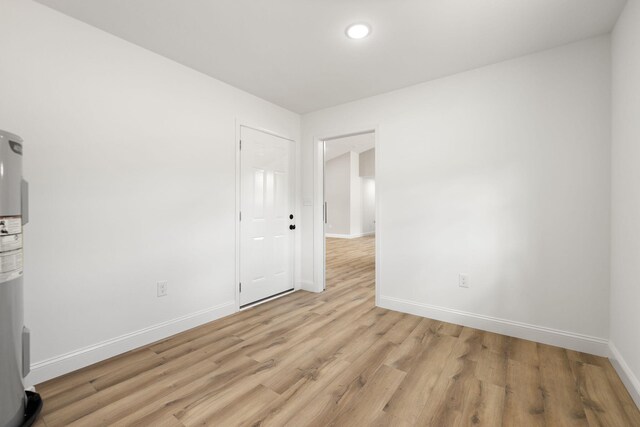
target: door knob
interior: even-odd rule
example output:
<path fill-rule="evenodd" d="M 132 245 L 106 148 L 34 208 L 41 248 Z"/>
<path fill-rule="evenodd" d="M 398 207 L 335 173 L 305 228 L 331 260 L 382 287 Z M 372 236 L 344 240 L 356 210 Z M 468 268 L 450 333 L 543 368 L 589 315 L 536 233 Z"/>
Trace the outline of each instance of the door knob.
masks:
<path fill-rule="evenodd" d="M 290 230 L 295 230 L 296 228 L 296 226 L 295 225 L 291 225 L 289 226 Z"/>

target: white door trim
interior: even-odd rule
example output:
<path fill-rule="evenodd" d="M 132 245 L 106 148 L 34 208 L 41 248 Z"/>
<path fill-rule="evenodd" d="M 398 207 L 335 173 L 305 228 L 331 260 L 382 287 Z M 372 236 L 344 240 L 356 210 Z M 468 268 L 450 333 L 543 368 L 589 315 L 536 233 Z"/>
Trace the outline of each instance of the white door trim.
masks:
<path fill-rule="evenodd" d="M 380 133 L 378 125 L 360 127 L 356 126 L 346 129 L 323 133 L 313 138 L 314 158 L 314 196 L 313 219 L 313 285 L 309 290 L 315 292 L 322 292 L 325 287 L 326 256 L 325 239 L 324 208 L 325 197 L 324 192 L 324 142 L 330 140 L 367 133 L 374 132 L 375 146 L 375 169 L 376 173 L 375 200 L 375 214 L 376 218 L 375 227 L 375 305 L 379 305 L 382 284 L 380 279 L 381 275 L 382 241 L 382 235 L 379 225 L 382 221 L 380 204 L 379 160 L 381 155 L 380 144 Z"/>
<path fill-rule="evenodd" d="M 235 281 L 234 285 L 235 293 L 235 311 L 240 311 L 240 291 L 239 287 L 240 279 L 240 222 L 241 200 L 241 152 L 240 148 L 241 140 L 241 128 L 243 127 L 261 132 L 293 142 L 293 163 L 292 178 L 296 184 L 292 202 L 294 207 L 296 218 L 300 218 L 297 202 L 298 157 L 298 145 L 295 139 L 292 138 L 266 128 L 258 127 L 250 124 L 246 121 L 241 119 L 236 119 L 235 128 L 235 145 L 236 161 L 235 170 L 236 192 L 235 221 Z M 299 289 L 299 285 L 296 279 L 296 273 L 297 269 L 296 262 L 298 247 L 298 238 L 293 238 L 293 273 L 294 291 Z M 287 293 L 273 298 L 277 298 L 287 295 Z M 254 305 L 242 309 L 244 310 L 252 308 Z M 262 302 L 271 301 L 269 299 Z"/>

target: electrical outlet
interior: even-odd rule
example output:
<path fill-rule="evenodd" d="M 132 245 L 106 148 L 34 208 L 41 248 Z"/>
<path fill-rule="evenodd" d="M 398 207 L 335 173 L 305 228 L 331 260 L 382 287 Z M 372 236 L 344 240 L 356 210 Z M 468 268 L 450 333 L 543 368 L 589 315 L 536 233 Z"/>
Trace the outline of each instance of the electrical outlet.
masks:
<path fill-rule="evenodd" d="M 469 279 L 467 274 L 460 273 L 459 276 L 459 287 L 465 288 L 469 288 Z"/>
<path fill-rule="evenodd" d="M 157 297 L 162 297 L 167 295 L 168 282 L 166 281 L 159 281 L 161 282 L 157 282 Z"/>

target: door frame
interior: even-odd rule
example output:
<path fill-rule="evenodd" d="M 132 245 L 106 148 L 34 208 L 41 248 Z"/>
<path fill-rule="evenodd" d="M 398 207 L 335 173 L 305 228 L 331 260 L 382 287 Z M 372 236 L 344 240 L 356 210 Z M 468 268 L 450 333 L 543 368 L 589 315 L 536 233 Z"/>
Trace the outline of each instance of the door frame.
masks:
<path fill-rule="evenodd" d="M 235 281 L 234 285 L 235 293 L 235 308 L 236 312 L 250 309 L 259 305 L 284 296 L 299 290 L 299 284 L 296 279 L 297 267 L 298 232 L 294 237 L 293 241 L 292 254 L 293 272 L 292 270 L 293 291 L 282 293 L 240 309 L 240 289 L 239 285 L 241 276 L 240 267 L 241 257 L 240 244 L 241 240 L 240 229 L 241 195 L 241 151 L 240 146 L 241 142 L 241 130 L 243 127 L 268 134 L 292 142 L 293 149 L 292 158 L 293 165 L 291 173 L 294 189 L 292 203 L 298 225 L 300 220 L 297 198 L 298 187 L 297 183 L 298 175 L 298 149 L 296 140 L 292 138 L 266 128 L 255 126 L 244 120 L 236 119 L 235 152 L 236 157 L 235 174 L 236 187 L 235 220 Z M 300 230 L 299 226 L 296 231 Z"/>
<path fill-rule="evenodd" d="M 375 227 L 375 305 L 379 306 L 381 287 L 381 279 L 382 238 L 380 229 L 381 217 L 379 182 L 379 159 L 381 154 L 380 145 L 380 131 L 378 125 L 354 127 L 331 132 L 325 132 L 313 138 L 314 178 L 313 243 L 313 287 L 312 292 L 323 292 L 326 287 L 326 248 L 324 212 L 325 192 L 325 172 L 324 145 L 326 141 L 368 133 L 374 133 L 375 163 Z"/>

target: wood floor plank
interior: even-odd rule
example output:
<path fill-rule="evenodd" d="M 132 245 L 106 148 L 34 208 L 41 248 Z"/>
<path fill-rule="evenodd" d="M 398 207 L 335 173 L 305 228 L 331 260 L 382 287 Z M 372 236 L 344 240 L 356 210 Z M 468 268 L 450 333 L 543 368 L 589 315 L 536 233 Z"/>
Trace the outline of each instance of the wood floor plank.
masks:
<path fill-rule="evenodd" d="M 432 328 L 433 321 L 429 319 L 421 319 L 417 327 L 411 333 L 388 357 L 385 363 L 394 368 L 407 372 L 412 368 L 416 359 L 428 344 L 431 338 L 435 335 Z"/>
<path fill-rule="evenodd" d="M 478 363 L 477 374 L 477 378 L 487 383 L 493 384 L 504 388 L 506 385 L 508 358 L 505 352 L 500 353 L 484 347 L 481 351 Z"/>
<path fill-rule="evenodd" d="M 505 396 L 504 388 L 489 383 L 485 383 L 479 380 L 471 381 L 466 394 L 463 411 L 457 425 L 468 426 L 499 427 L 503 425 L 503 412 Z M 515 427 L 518 424 L 507 424 Z"/>
<path fill-rule="evenodd" d="M 209 413 L 204 421 L 198 420 L 197 424 L 202 425 L 220 426 L 231 425 L 245 425 L 249 423 L 253 423 L 256 416 L 265 408 L 275 401 L 280 403 L 282 400 L 279 394 L 261 384 L 259 384 L 244 395 L 240 397 L 221 409 Z M 184 421 L 190 425 L 195 423 Z M 246 402 L 250 402 L 249 406 Z"/>
<path fill-rule="evenodd" d="M 225 362 L 241 355 L 250 355 L 266 348 L 273 348 L 273 346 L 281 342 L 285 342 L 298 331 L 305 328 L 308 325 L 317 322 L 318 315 L 312 313 L 308 313 L 297 318 L 291 319 L 283 325 L 278 325 L 277 329 L 266 331 L 263 333 L 244 340 L 239 339 L 237 343 L 228 347 L 216 355 L 215 362 L 221 364 Z"/>
<path fill-rule="evenodd" d="M 537 347 L 537 343 L 531 341 L 515 338 L 511 338 L 509 343 L 508 354 L 509 359 L 531 366 L 539 367 L 539 360 Z"/>
<path fill-rule="evenodd" d="M 35 422 L 32 427 L 47 427 L 47 426 L 43 418 L 41 417 L 35 421 Z"/>
<path fill-rule="evenodd" d="M 510 344 L 512 338 L 507 336 L 491 333 L 487 333 L 483 335 L 483 347 L 496 353 L 508 355 Z"/>
<path fill-rule="evenodd" d="M 148 348 L 140 348 L 79 370 L 38 385 L 38 390 L 41 395 L 51 397 L 64 392 L 68 393 L 74 388 L 96 379 L 103 375 L 118 371 L 121 369 L 131 365 L 147 362 L 151 365 L 157 363 L 158 359 L 157 355 Z"/>
<path fill-rule="evenodd" d="M 613 426 L 618 426 L 631 425 L 631 421 L 626 414 L 621 401 L 617 397 L 610 383 L 604 370 L 599 366 L 589 364 L 578 361 L 572 361 L 572 370 L 576 379 L 583 405 L 590 425 Z"/>
<path fill-rule="evenodd" d="M 454 348 L 443 368 L 441 374 L 435 384 L 432 391 L 417 420 L 415 425 L 455 425 L 460 419 L 462 415 L 466 393 L 471 383 L 476 380 L 477 362 L 468 357 L 474 353 L 470 351 L 469 342 L 462 340 L 457 340 Z"/>
<path fill-rule="evenodd" d="M 410 315 L 403 315 L 401 319 L 391 328 L 384 334 L 383 339 L 392 342 L 396 344 L 400 344 L 406 340 L 406 339 L 411 333 L 417 327 L 421 320 L 419 317 Z"/>
<path fill-rule="evenodd" d="M 374 324 L 370 326 L 356 336 L 339 350 L 336 354 L 339 357 L 343 357 L 350 361 L 357 359 L 363 352 L 368 351 L 372 345 L 386 335 L 388 331 L 396 325 L 404 315 L 402 313 L 392 312 L 388 312 L 383 316 Z"/>
<path fill-rule="evenodd" d="M 396 417 L 388 413 L 383 411 L 376 419 L 371 422 L 370 427 L 387 427 L 391 426 L 396 427 L 409 427 L 413 426 L 406 421 L 402 419 Z"/>
<path fill-rule="evenodd" d="M 611 387 L 617 398 L 621 403 L 628 418 L 633 426 L 640 426 L 640 412 L 629 392 L 624 385 L 611 363 L 607 363 L 603 368 L 611 386 Z"/>
<path fill-rule="evenodd" d="M 175 388 L 189 383 L 210 371 L 215 367 L 212 361 L 206 359 L 189 365 L 189 369 L 178 369 L 171 371 L 154 371 L 153 380 L 140 387 L 131 388 L 127 381 L 92 395 L 73 404 L 44 417 L 46 423 L 50 427 L 74 425 L 75 426 L 98 426 L 109 425 L 133 411 L 137 406 L 146 404 L 169 393 Z"/>
<path fill-rule="evenodd" d="M 278 394 L 259 384 L 255 384 L 251 381 L 244 380 L 236 383 L 234 387 L 226 389 L 175 414 L 176 418 L 186 426 L 195 425 L 213 425 L 214 420 L 212 415 L 232 405 L 244 405 L 249 411 L 253 411 L 251 404 L 247 404 L 251 398 L 256 396 L 260 393 L 270 393 L 272 398 L 276 398 Z M 238 415 L 241 415 L 240 408 L 238 408 Z"/>
<path fill-rule="evenodd" d="M 589 426 L 584 408 L 581 401 L 576 381 L 571 370 L 571 366 L 565 350 L 557 347 L 539 344 L 538 349 L 540 360 L 541 379 L 543 391 L 546 424 L 552 426 Z"/>
<path fill-rule="evenodd" d="M 566 351 L 568 359 L 573 362 L 575 361 L 590 364 L 596 366 L 603 367 L 610 362 L 606 358 L 581 352 L 579 352 L 567 349 Z"/>
<path fill-rule="evenodd" d="M 544 399 L 539 367 L 526 362 L 509 359 L 507 368 L 505 404 L 503 416 L 504 425 L 522 426 L 525 427 L 545 426 Z M 524 357 L 525 360 L 531 361 L 532 357 Z"/>
<path fill-rule="evenodd" d="M 387 403 L 407 374 L 403 372 L 382 364 L 372 377 L 370 381 L 364 386 L 357 397 L 348 405 L 338 412 L 335 417 L 328 425 L 331 426 L 367 426 L 380 416 Z M 366 405 L 360 404 L 367 401 Z"/>
<path fill-rule="evenodd" d="M 77 401 L 85 398 L 98 392 L 91 383 L 87 382 L 79 385 L 68 390 L 68 392 L 55 394 L 47 399 L 46 405 L 44 405 L 41 414 L 44 416 L 69 405 Z"/>
<path fill-rule="evenodd" d="M 278 393 L 284 393 L 287 388 L 293 385 L 310 371 L 316 370 L 320 366 L 335 357 L 336 353 L 344 346 L 355 339 L 358 335 L 362 333 L 363 329 L 355 329 L 345 328 L 335 333 L 331 338 L 318 337 L 316 342 L 306 351 L 294 360 L 284 369 L 277 375 L 272 376 L 263 383 L 267 386 Z"/>
<path fill-rule="evenodd" d="M 350 366 L 348 362 L 338 359 L 334 359 L 317 370 L 304 376 L 295 384 L 284 392 L 277 401 L 275 400 L 251 421 L 250 425 L 271 426 L 280 426 L 284 425 L 297 414 L 305 412 L 307 406 L 321 391 Z"/>
<path fill-rule="evenodd" d="M 363 354 L 346 369 L 337 376 L 335 380 L 322 390 L 305 408 L 304 412 L 299 412 L 285 423 L 292 426 L 307 425 L 322 426 L 326 425 L 334 418 L 335 414 L 353 402 L 359 394 L 361 389 L 369 382 L 372 376 L 382 364 L 390 351 L 394 348 L 395 344 L 380 340 L 370 351 Z"/>
<path fill-rule="evenodd" d="M 416 358 L 414 365 L 408 370 L 406 378 L 391 398 L 385 410 L 395 416 L 415 424 L 428 400 L 432 397 L 431 393 L 458 340 L 454 337 L 433 335 L 424 349 Z"/>
<path fill-rule="evenodd" d="M 486 332 L 471 328 L 465 327 L 460 334 L 459 339 L 461 341 L 465 344 L 465 357 L 470 360 L 477 362 L 480 358 L 481 353 L 483 348 L 484 336 Z"/>
<path fill-rule="evenodd" d="M 374 238 L 327 239 L 327 290 L 321 294 L 300 291 L 179 334 L 37 386 L 44 400 L 44 409 L 36 425 L 42 427 L 106 425 L 188 427 L 195 425 L 290 426 L 483 426 L 640 426 L 640 413 L 608 359 L 375 307 Z"/>
<path fill-rule="evenodd" d="M 157 419 L 164 417 L 173 417 L 173 414 L 182 410 L 195 402 L 214 395 L 225 387 L 229 386 L 249 372 L 255 371 L 258 362 L 246 357 L 241 357 L 214 370 L 191 383 L 175 390 L 171 393 L 145 405 L 140 406 L 119 421 L 120 425 L 152 426 Z"/>

